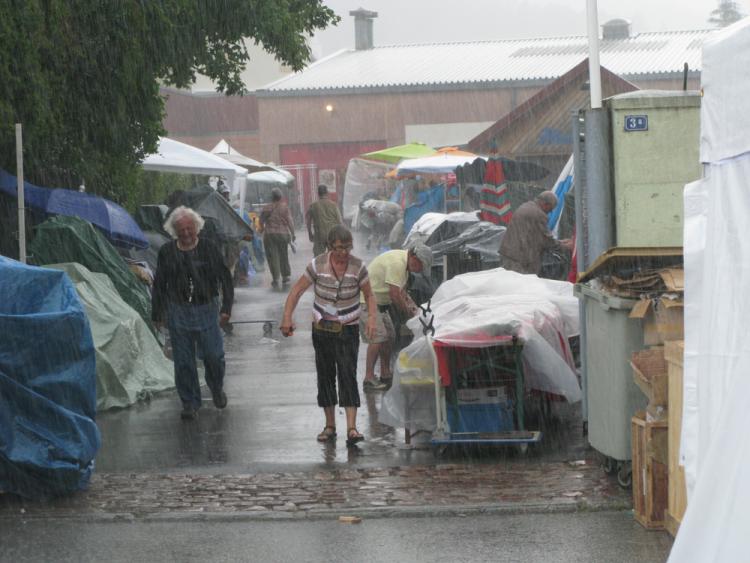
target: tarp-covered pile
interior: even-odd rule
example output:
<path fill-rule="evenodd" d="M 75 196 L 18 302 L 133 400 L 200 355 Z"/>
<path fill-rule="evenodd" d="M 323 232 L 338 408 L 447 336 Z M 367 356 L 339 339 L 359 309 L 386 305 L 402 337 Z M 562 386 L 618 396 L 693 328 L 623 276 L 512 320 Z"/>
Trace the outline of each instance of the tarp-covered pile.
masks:
<path fill-rule="evenodd" d="M 140 400 L 146 400 L 153 393 L 174 387 L 172 365 L 164 355 L 156 339 L 143 319 L 122 300 L 110 279 L 104 274 L 94 273 L 79 264 L 58 264 L 49 267 L 65 271 L 74 282 L 76 291 L 85 308 L 92 332 L 96 353 L 97 395 L 97 407 L 99 411 L 117 407 L 126 407 Z"/>
<path fill-rule="evenodd" d="M 74 262 L 84 265 L 90 271 L 104 273 L 109 276 L 121 297 L 129 306 L 136 310 L 145 321 L 150 322 L 151 311 L 149 294 L 145 287 L 130 270 L 124 261 L 103 236 L 84 220 L 74 217 L 57 216 L 46 221 L 38 226 L 36 235 L 29 248 L 30 254 L 34 262 L 39 265 Z"/>
<path fill-rule="evenodd" d="M 100 435 L 94 420 L 96 411 L 95 355 L 91 332 L 82 306 L 70 281 L 63 272 L 27 266 L 0 256 L 0 322 L 0 464 L 0 490 L 30 498 L 67 494 L 86 487 L 93 469 L 95 455 L 100 446 Z"/>
<path fill-rule="evenodd" d="M 496 336 L 516 336 L 524 345 L 522 357 L 527 388 L 562 396 L 571 403 L 581 399 L 581 392 L 567 338 L 578 334 L 578 303 L 571 283 L 541 279 L 532 275 L 522 275 L 499 268 L 491 270 L 460 275 L 442 284 L 432 298 L 431 306 L 434 316 L 435 340 L 446 345 L 477 348 L 494 346 Z M 431 429 L 435 428 L 434 395 L 428 392 L 412 395 L 408 406 L 401 385 L 401 379 L 434 381 L 436 371 L 418 318 L 413 318 L 407 323 L 417 339 L 399 354 L 393 386 L 384 397 L 379 421 L 392 426 Z"/>

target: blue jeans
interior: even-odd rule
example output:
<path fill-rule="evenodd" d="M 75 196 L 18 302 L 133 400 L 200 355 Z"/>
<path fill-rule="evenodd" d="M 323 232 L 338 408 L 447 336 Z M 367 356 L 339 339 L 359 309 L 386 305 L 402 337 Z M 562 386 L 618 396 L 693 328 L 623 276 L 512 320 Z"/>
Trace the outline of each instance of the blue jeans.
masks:
<path fill-rule="evenodd" d="M 225 368 L 225 362 L 222 333 L 218 324 L 219 308 L 217 303 L 202 305 L 186 305 L 169 302 L 168 308 L 168 326 L 172 347 L 176 388 L 183 405 L 190 405 L 197 409 L 201 406 L 201 395 L 196 363 L 196 346 L 204 362 L 206 382 L 212 393 L 222 391 Z"/>

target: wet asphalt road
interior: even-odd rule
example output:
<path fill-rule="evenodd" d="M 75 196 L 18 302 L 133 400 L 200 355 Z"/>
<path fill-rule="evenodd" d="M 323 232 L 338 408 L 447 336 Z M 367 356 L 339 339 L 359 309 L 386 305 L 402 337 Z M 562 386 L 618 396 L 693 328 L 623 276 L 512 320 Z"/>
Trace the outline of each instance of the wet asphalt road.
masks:
<path fill-rule="evenodd" d="M 671 542 L 665 535 L 644 530 L 625 512 L 566 514 L 521 514 L 450 517 L 365 519 L 359 524 L 343 524 L 336 521 L 273 522 L 243 521 L 104 522 L 88 523 L 58 521 L 54 527 L 45 522 L 8 523 L 0 529 L 1 560 L 17 563 L 33 562 L 136 561 L 191 561 L 336 562 L 354 561 L 359 562 L 529 562 L 552 561 L 560 563 L 661 563 L 666 560 Z"/>
<path fill-rule="evenodd" d="M 277 329 L 287 292 L 271 291 L 270 276 L 266 271 L 259 286 L 236 288 L 233 321 L 272 320 L 273 328 L 270 338 L 264 336 L 262 324 L 236 324 L 232 333 L 225 338 L 227 370 L 225 384 L 230 405 L 222 412 L 213 407 L 207 389 L 203 386 L 204 404 L 196 421 L 186 422 L 179 418 L 180 404 L 175 391 L 164 392 L 147 403 L 124 409 L 100 413 L 97 421 L 102 433 L 102 447 L 96 461 L 98 472 L 188 471 L 217 473 L 314 470 L 324 467 L 372 467 L 434 463 L 434 452 L 426 446 L 411 448 L 405 447 L 403 429 L 393 429 L 376 422 L 382 393 L 361 393 L 362 405 L 358 417 L 358 426 L 368 439 L 355 450 L 347 450 L 343 438 L 333 447 L 318 444 L 314 438 L 323 426 L 322 410 L 317 407 L 314 359 L 310 330 L 312 291 L 308 290 L 297 307 L 294 320 L 299 328 L 292 338 L 284 338 Z M 563 419 L 554 436 L 548 438 L 536 459 L 581 459 L 585 454 L 578 407 L 562 405 Z M 300 230 L 297 237 L 298 251 L 291 255 L 293 283 L 311 258 L 311 244 Z M 470 461 L 492 461 L 517 454 L 513 451 L 495 448 L 471 453 Z M 376 255 L 356 239 L 354 253 L 368 261 Z M 343 410 L 339 409 L 337 417 L 340 435 L 346 430 Z M 360 350 L 359 384 L 363 379 L 365 345 Z M 448 461 L 462 460 L 465 452 L 446 452 Z"/>

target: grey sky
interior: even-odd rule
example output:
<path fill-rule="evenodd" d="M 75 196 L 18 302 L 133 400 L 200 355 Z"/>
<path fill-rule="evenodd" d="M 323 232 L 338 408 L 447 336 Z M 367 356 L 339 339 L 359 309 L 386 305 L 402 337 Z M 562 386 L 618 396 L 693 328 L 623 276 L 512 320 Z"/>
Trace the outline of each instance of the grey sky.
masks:
<path fill-rule="evenodd" d="M 582 35 L 586 33 L 586 0 L 421 0 L 326 0 L 325 4 L 341 16 L 342 22 L 336 27 L 325 30 L 312 41 L 316 56 L 324 56 L 343 48 L 354 48 L 353 19 L 348 12 L 360 7 L 377 12 L 378 16 L 374 23 L 375 45 L 414 43 L 446 42 L 569 35 Z M 660 31 L 711 28 L 707 21 L 711 12 L 719 5 L 717 0 L 598 0 L 599 24 L 613 18 L 624 18 L 632 21 L 632 32 Z M 744 14 L 750 14 L 750 0 L 736 0 Z"/>

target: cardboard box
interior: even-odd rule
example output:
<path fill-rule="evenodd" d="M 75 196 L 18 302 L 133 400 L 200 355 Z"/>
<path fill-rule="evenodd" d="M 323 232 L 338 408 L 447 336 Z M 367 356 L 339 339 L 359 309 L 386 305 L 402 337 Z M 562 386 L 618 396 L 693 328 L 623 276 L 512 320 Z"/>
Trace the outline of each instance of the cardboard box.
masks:
<path fill-rule="evenodd" d="M 643 323 L 644 345 L 649 346 L 661 345 L 668 341 L 684 340 L 684 304 L 681 296 L 674 298 L 666 295 L 653 299 L 643 299 L 631 309 L 629 318 L 641 319 Z"/>

